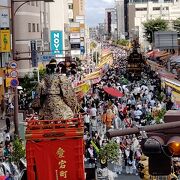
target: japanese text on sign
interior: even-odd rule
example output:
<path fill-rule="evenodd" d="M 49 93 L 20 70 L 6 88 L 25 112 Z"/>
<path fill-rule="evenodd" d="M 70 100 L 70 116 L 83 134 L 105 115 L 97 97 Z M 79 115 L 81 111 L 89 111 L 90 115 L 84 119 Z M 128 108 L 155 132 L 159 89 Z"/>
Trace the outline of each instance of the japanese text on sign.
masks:
<path fill-rule="evenodd" d="M 65 155 L 64 157 L 65 152 L 63 148 L 59 147 L 56 154 L 57 154 L 57 155 L 59 159 L 58 165 L 59 167 L 59 172 L 58 173 L 59 177 L 66 179 L 67 177 L 68 171 L 66 169 L 66 163 L 67 163 L 65 159 L 64 161 Z"/>

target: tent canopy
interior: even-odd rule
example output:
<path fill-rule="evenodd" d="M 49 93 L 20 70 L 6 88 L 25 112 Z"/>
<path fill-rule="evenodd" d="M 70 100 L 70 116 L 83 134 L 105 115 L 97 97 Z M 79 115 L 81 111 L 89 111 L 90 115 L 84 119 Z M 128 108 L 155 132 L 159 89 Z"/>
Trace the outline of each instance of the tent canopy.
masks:
<path fill-rule="evenodd" d="M 104 91 L 112 96 L 117 97 L 122 97 L 123 95 L 124 94 L 117 89 L 112 87 L 103 87 L 103 89 Z"/>

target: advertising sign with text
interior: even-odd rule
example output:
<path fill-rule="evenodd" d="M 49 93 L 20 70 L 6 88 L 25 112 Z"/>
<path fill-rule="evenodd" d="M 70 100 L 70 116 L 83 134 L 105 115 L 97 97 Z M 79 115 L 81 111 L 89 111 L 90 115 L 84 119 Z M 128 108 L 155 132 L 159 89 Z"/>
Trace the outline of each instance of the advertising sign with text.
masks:
<path fill-rule="evenodd" d="M 11 50 L 11 43 L 10 34 L 10 30 L 0 30 L 0 52 L 10 52 Z"/>
<path fill-rule="evenodd" d="M 53 54 L 58 54 L 63 55 L 63 32 L 61 31 L 51 31 L 51 36 L 50 34 L 51 40 L 50 45 L 52 53 Z"/>
<path fill-rule="evenodd" d="M 9 28 L 10 24 L 9 26 L 9 10 L 7 9 L 0 9 L 0 29 L 5 28 Z"/>

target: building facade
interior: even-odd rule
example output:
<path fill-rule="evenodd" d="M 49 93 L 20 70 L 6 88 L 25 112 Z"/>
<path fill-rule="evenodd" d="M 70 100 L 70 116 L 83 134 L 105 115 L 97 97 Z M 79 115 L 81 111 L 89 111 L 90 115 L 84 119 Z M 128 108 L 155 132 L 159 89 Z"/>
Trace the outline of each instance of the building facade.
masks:
<path fill-rule="evenodd" d="M 125 20 L 124 16 L 125 18 L 124 7 L 124 0 L 115 0 L 115 7 L 117 14 L 117 29 L 118 39 L 124 39 L 125 37 Z"/>
<path fill-rule="evenodd" d="M 18 52 L 15 55 L 15 59 L 18 63 L 19 77 L 22 77 L 29 72 L 32 72 L 34 68 L 38 66 L 38 56 L 37 52 L 40 53 L 44 51 L 45 50 L 49 50 L 49 4 L 44 2 L 39 2 L 35 1 L 37 2 L 28 2 L 22 6 L 20 5 L 23 3 L 15 2 L 14 5 L 14 31 L 15 43 L 14 52 Z M 35 54 L 34 54 L 32 59 L 31 59 L 33 49 Z"/>
<path fill-rule="evenodd" d="M 144 34 L 144 30 L 143 23 L 151 19 L 161 18 L 167 21 L 171 27 L 171 25 L 173 20 L 175 20 L 180 17 L 180 2 L 177 0 L 178 1 L 160 2 L 154 2 L 150 1 L 143 3 L 136 2 L 130 3 L 129 3 L 128 7 L 129 13 L 130 11 L 128 20 L 129 22 L 129 33 L 131 38 L 134 34 L 135 34 L 139 36 L 139 40 L 141 44 L 144 44 L 144 46 L 147 46 L 147 42 L 145 41 Z"/>
<path fill-rule="evenodd" d="M 115 8 L 106 8 L 105 11 L 105 28 L 106 34 L 108 39 L 113 39 L 113 40 L 117 39 L 118 34 L 117 29 L 117 13 Z"/>
<path fill-rule="evenodd" d="M 85 14 L 85 0 L 73 0 L 73 16 L 75 21 L 76 17 L 77 16 L 84 16 Z"/>

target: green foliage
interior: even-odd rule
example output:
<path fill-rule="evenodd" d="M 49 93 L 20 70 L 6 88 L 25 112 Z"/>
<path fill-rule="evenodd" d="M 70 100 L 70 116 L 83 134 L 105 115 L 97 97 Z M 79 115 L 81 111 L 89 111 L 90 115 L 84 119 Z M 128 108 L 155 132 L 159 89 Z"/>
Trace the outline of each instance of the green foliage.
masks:
<path fill-rule="evenodd" d="M 37 83 L 33 83 L 31 82 L 36 81 L 36 71 L 34 74 L 35 77 L 30 77 L 28 74 L 24 76 L 25 77 L 21 80 L 20 84 L 23 88 L 25 95 L 26 93 L 27 98 L 30 98 L 32 95 L 32 91 L 35 91 L 36 89 Z"/>
<path fill-rule="evenodd" d="M 129 43 L 129 41 L 125 39 L 120 39 L 116 42 L 118 45 L 127 46 Z"/>
<path fill-rule="evenodd" d="M 177 19 L 173 21 L 173 26 L 175 31 L 176 30 L 178 32 L 180 32 L 180 18 L 177 18 Z"/>
<path fill-rule="evenodd" d="M 98 45 L 94 42 L 91 42 L 90 45 L 90 49 L 92 50 L 96 48 L 97 46 Z"/>
<path fill-rule="evenodd" d="M 45 68 L 43 69 L 39 69 L 39 73 L 40 79 L 43 79 L 46 74 L 46 69 Z"/>
<path fill-rule="evenodd" d="M 155 119 L 157 124 L 162 123 L 160 122 L 164 119 L 164 115 L 166 114 L 166 109 L 162 109 L 158 114 L 157 118 L 156 116 Z"/>
<path fill-rule="evenodd" d="M 165 96 L 166 95 L 162 92 L 161 91 L 158 95 L 157 99 L 161 102 L 164 100 Z"/>
<path fill-rule="evenodd" d="M 104 159 L 104 158 L 108 161 L 112 161 L 117 160 L 119 153 L 119 145 L 114 141 L 112 140 L 108 142 L 105 146 L 101 147 L 100 152 L 99 150 L 99 155 L 100 159 Z"/>
<path fill-rule="evenodd" d="M 129 81 L 124 77 L 122 76 L 119 80 L 120 84 L 124 85 L 128 85 Z"/>
<path fill-rule="evenodd" d="M 167 21 L 160 18 L 156 18 L 158 19 L 153 19 L 149 20 L 144 23 L 143 23 L 145 31 L 145 36 L 148 42 L 149 41 L 151 44 L 153 41 L 153 36 L 155 31 L 164 31 L 168 30 L 168 23 Z"/>
<path fill-rule="evenodd" d="M 12 157 L 12 161 L 16 163 L 18 166 L 21 158 L 25 158 L 25 149 L 20 139 L 16 137 L 13 142 L 13 148 Z"/>

